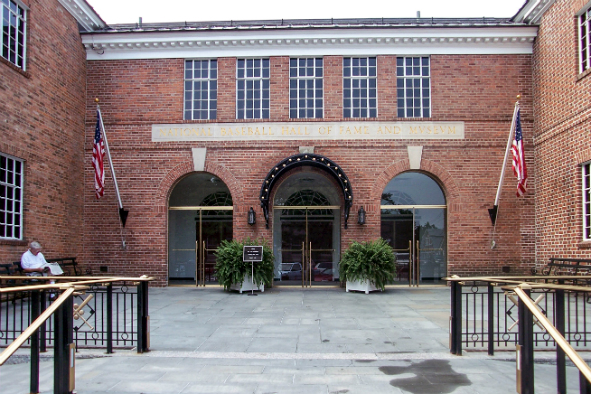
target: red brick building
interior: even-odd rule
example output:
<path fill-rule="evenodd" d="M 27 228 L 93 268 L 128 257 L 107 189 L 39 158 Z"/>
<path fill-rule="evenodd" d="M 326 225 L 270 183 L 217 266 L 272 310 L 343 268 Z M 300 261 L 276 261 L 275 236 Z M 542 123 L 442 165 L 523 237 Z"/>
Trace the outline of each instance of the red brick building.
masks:
<path fill-rule="evenodd" d="M 2 54 L 0 60 L 0 259 L 3 263 L 19 260 L 29 241 L 38 240 L 45 248 L 44 252 L 51 257 L 66 256 L 83 256 L 83 224 L 85 177 L 82 170 L 85 165 L 84 137 L 86 88 L 86 52 L 82 44 L 79 28 L 95 29 L 98 25 L 91 23 L 81 24 L 57 1 L 35 0 L 1 2 L 0 7 L 4 19 L 2 33 Z"/>
<path fill-rule="evenodd" d="M 584 111 L 571 116 L 589 94 L 573 53 L 573 74 L 560 81 L 545 82 L 545 75 L 555 75 L 552 51 L 567 51 L 565 46 L 549 48 L 559 30 L 545 27 L 547 18 L 562 18 L 574 9 L 559 2 L 543 9 L 530 10 L 535 2 L 527 2 L 514 19 L 426 19 L 310 20 L 124 25 L 106 26 L 84 1 L 41 1 L 59 26 L 81 24 L 80 34 L 67 35 L 54 28 L 63 46 L 44 59 L 62 72 L 54 74 L 34 70 L 36 51 L 48 51 L 45 41 L 26 40 L 26 69 L 3 60 L 1 74 L 27 81 L 38 78 L 37 86 L 57 85 L 45 102 L 32 83 L 15 92 L 20 82 L 3 78 L 2 101 L 9 102 L 6 119 L 17 118 L 24 106 L 42 109 L 21 115 L 27 127 L 1 122 L 0 154 L 23 165 L 22 216 L 24 223 L 18 237 L 0 236 L 0 257 L 16 260 L 29 240 L 41 240 L 49 257 L 75 255 L 95 272 L 156 276 L 159 285 L 213 281 L 213 251 L 221 239 L 264 238 L 273 248 L 276 259 L 276 283 L 301 282 L 301 269 L 313 268 L 316 282 L 337 280 L 339 255 L 351 242 L 384 238 L 395 248 L 404 281 L 409 260 L 421 266 L 420 282 L 429 283 L 451 274 L 525 273 L 551 256 L 584 255 L 582 175 L 590 154 L 589 133 L 581 132 Z M 516 181 L 508 164 L 494 227 L 488 211 L 494 204 L 517 95 L 521 95 L 520 117 L 529 176 L 527 193 L 521 198 L 515 195 Z M 99 101 L 122 204 L 129 214 L 124 228 L 120 223 L 117 194 L 107 166 L 105 196 L 96 200 L 91 160 L 96 121 L 96 97 Z M 555 173 L 561 152 L 554 140 L 568 146 L 570 132 L 577 134 L 577 151 L 561 173 Z M 580 94 L 575 103 L 557 103 L 559 88 L 569 89 L 574 82 Z M 36 2 L 27 13 L 27 38 L 44 31 L 34 17 Z M 46 172 L 64 174 L 50 182 L 55 194 L 42 192 Z M 57 102 L 69 117 L 50 125 Z M 558 242 L 548 241 L 548 234 L 560 234 L 566 227 L 569 233 Z M 565 216 L 558 206 L 574 199 L 578 200 Z M 576 47 L 574 23 L 570 31 L 573 51 Z M 561 199 L 552 198 L 559 183 Z M 42 232 L 41 223 L 52 229 Z"/>
<path fill-rule="evenodd" d="M 589 55 L 590 44 L 589 15 L 591 4 L 583 0 L 544 1 L 536 7 L 527 3 L 515 18 L 530 23 L 539 24 L 539 30 L 534 46 L 533 69 L 534 105 L 534 145 L 536 157 L 536 258 L 538 262 L 547 261 L 549 257 L 560 256 L 582 258 L 591 258 L 590 183 L 591 143 L 591 87 Z"/>

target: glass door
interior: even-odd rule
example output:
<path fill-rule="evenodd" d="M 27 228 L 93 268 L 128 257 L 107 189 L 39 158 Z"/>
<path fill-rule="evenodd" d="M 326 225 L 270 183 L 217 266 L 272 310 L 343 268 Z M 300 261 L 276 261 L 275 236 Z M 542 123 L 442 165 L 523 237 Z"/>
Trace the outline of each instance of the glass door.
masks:
<path fill-rule="evenodd" d="M 338 253 L 335 247 L 335 216 L 339 217 L 340 207 L 329 206 L 321 207 L 291 206 L 284 206 L 275 208 L 275 215 L 280 215 L 281 241 L 280 247 L 275 250 L 278 262 L 276 262 L 276 279 L 282 284 L 300 285 L 304 287 L 309 287 L 313 284 L 330 283 L 338 280 Z"/>
<path fill-rule="evenodd" d="M 411 268 L 415 266 L 415 260 L 413 252 L 413 239 L 415 239 L 413 220 L 414 221 L 412 210 L 394 209 L 383 210 L 382 209 L 381 232 L 381 237 L 387 241 L 394 250 L 396 261 L 396 281 L 403 283 L 412 283 L 412 277 Z"/>
<path fill-rule="evenodd" d="M 211 207 L 213 208 L 203 208 L 199 211 L 199 215 L 196 219 L 196 243 L 195 248 L 196 264 L 196 281 L 197 286 L 217 282 L 217 277 L 215 269 L 215 252 L 223 240 L 232 240 L 232 211 Z"/>
<path fill-rule="evenodd" d="M 397 281 L 414 285 L 427 282 L 438 283 L 446 274 L 446 242 L 445 219 L 445 208 L 422 208 L 410 207 L 406 209 L 382 209 L 382 218 L 381 231 L 382 237 L 391 245 L 395 252 L 397 269 Z"/>

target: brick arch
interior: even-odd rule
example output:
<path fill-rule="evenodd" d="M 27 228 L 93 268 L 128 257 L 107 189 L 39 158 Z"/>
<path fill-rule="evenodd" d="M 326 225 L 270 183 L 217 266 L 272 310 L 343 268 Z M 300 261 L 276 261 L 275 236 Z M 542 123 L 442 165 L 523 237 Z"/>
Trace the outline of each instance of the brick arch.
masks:
<path fill-rule="evenodd" d="M 445 168 L 438 164 L 429 160 L 423 158 L 421 161 L 421 166 L 420 170 L 434 176 L 437 180 L 441 187 L 445 196 L 447 205 L 449 210 L 455 210 L 460 207 L 461 203 L 459 188 L 453 178 Z M 381 202 L 381 195 L 386 186 L 394 177 L 403 172 L 411 170 L 408 158 L 395 162 L 384 170 L 376 179 L 372 188 L 370 197 L 372 201 L 379 206 Z"/>
<path fill-rule="evenodd" d="M 162 202 L 162 206 L 166 207 L 169 196 L 174 186 L 183 176 L 194 172 L 194 165 L 192 161 L 188 161 L 178 165 L 168 172 L 160 184 L 156 196 L 155 195 L 156 200 Z M 203 171 L 215 175 L 223 181 L 230 191 L 233 201 L 244 201 L 243 191 L 234 175 L 224 167 L 216 164 L 207 164 L 207 162 Z"/>

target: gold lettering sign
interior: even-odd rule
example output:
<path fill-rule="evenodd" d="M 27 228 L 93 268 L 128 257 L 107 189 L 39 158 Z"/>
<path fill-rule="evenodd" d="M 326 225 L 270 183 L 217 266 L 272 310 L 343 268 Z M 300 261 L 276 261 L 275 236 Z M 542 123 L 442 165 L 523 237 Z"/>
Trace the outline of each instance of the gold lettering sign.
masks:
<path fill-rule="evenodd" d="M 152 124 L 152 142 L 225 141 L 290 140 L 356 140 L 366 139 L 389 140 L 420 139 L 435 139 L 439 140 L 456 139 L 464 139 L 464 122 L 384 122 L 369 121 L 365 122 L 276 122 L 254 123 L 209 123 L 205 125 L 189 124 Z"/>

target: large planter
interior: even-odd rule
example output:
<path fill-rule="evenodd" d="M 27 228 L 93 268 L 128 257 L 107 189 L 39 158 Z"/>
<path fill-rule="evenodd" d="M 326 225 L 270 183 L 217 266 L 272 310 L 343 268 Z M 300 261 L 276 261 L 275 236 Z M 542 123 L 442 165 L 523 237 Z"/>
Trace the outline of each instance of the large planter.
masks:
<path fill-rule="evenodd" d="M 374 284 L 368 280 L 358 281 L 360 280 L 357 280 L 353 281 L 347 281 L 346 284 L 346 292 L 353 291 L 362 291 L 366 293 L 364 294 L 369 294 L 370 291 L 375 291 L 379 290 Z"/>
<path fill-rule="evenodd" d="M 261 284 L 261 287 L 259 288 L 256 283 L 251 283 L 251 276 L 249 275 L 245 275 L 244 280 L 241 285 L 239 284 L 232 284 L 230 287 L 231 290 L 235 290 L 240 292 L 238 293 L 242 294 L 244 290 L 245 291 L 259 291 L 264 292 L 264 284 Z"/>

